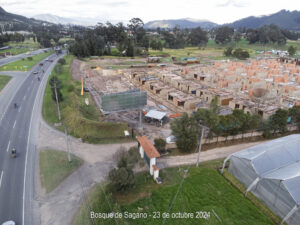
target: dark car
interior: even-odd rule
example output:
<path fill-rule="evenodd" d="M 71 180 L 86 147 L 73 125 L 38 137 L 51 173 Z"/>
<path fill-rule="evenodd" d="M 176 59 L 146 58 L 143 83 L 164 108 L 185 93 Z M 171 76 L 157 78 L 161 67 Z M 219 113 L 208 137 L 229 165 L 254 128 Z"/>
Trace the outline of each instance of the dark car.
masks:
<path fill-rule="evenodd" d="M 85 91 L 83 92 L 89 92 L 89 89 L 85 87 L 83 90 Z"/>

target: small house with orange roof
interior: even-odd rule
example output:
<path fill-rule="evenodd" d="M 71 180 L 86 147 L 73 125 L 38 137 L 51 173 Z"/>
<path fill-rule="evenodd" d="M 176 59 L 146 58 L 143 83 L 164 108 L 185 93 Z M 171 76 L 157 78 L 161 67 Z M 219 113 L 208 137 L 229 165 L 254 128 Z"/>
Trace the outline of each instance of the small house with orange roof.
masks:
<path fill-rule="evenodd" d="M 138 138 L 137 136 L 138 146 L 139 152 L 141 156 L 142 159 L 143 157 L 145 161 L 149 167 L 150 173 L 153 177 L 156 180 L 159 176 L 159 170 L 156 165 L 156 158 L 160 157 L 160 155 L 156 148 L 154 146 L 146 136 L 139 136 Z"/>

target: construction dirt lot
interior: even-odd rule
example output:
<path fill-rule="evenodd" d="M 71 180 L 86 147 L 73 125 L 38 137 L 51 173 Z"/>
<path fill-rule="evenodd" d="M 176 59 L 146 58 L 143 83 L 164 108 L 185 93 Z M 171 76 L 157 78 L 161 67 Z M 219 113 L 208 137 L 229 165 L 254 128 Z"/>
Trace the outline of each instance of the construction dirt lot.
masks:
<path fill-rule="evenodd" d="M 136 59 L 106 59 L 92 59 L 87 61 L 83 61 L 76 59 L 73 60 L 71 67 L 73 78 L 79 81 L 84 78 L 85 87 L 89 88 L 92 97 L 98 108 L 101 109 L 101 96 L 108 94 L 127 91 L 133 89 L 140 88 L 139 85 L 135 84 L 131 81 L 130 76 L 133 72 L 140 71 L 141 73 L 145 71 L 149 72 L 153 70 L 153 68 L 149 68 L 145 61 L 147 60 L 142 58 Z M 102 120 L 107 121 L 120 122 L 120 121 L 128 123 L 132 128 L 139 128 L 139 109 L 134 110 L 131 110 L 111 113 L 104 116 Z M 166 123 L 161 126 L 157 126 L 157 124 L 150 124 L 143 121 L 143 127 L 142 134 L 146 134 L 150 139 L 161 138 L 165 138 L 171 135 L 170 124 Z M 143 108 L 144 115 L 148 110 L 153 109 L 165 112 L 168 116 L 177 112 L 176 108 L 172 107 L 171 108 L 160 99 L 154 97 L 148 92 L 147 99 L 147 106 Z"/>

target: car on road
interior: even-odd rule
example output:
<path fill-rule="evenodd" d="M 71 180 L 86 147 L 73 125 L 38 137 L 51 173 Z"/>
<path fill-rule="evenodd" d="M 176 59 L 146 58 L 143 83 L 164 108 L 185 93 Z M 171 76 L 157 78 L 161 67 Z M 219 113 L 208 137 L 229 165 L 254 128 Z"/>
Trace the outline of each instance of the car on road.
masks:
<path fill-rule="evenodd" d="M 83 92 L 89 92 L 89 89 L 85 87 L 83 90 L 85 91 Z"/>
<path fill-rule="evenodd" d="M 38 74 L 38 72 L 36 71 L 34 71 L 33 74 Z"/>
<path fill-rule="evenodd" d="M 9 221 L 2 223 L 2 225 L 15 225 L 17 224 L 13 221 Z"/>
<path fill-rule="evenodd" d="M 41 66 L 43 66 L 43 63 L 38 64 Z"/>
<path fill-rule="evenodd" d="M 50 58 L 49 62 L 53 62 L 52 58 L 51 60 Z"/>

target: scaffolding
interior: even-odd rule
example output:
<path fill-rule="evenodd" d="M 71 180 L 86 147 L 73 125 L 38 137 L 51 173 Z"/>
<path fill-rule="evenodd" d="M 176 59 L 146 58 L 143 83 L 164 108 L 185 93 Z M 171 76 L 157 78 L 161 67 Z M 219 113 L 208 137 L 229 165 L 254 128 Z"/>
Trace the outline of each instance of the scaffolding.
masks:
<path fill-rule="evenodd" d="M 147 103 L 147 93 L 139 89 L 135 89 L 129 91 L 110 94 L 105 95 L 101 97 L 102 104 L 101 105 L 102 111 L 107 112 L 115 112 L 133 109 L 139 109 L 141 110 Z"/>

